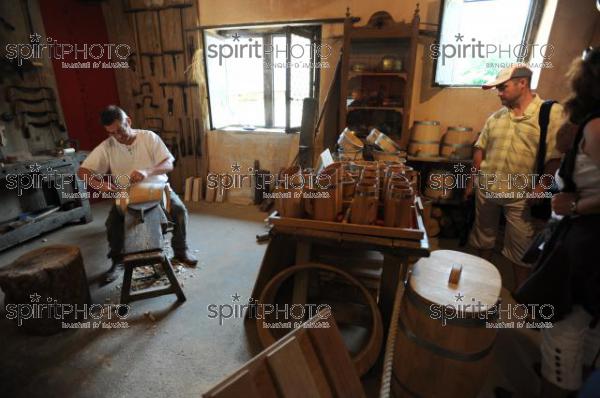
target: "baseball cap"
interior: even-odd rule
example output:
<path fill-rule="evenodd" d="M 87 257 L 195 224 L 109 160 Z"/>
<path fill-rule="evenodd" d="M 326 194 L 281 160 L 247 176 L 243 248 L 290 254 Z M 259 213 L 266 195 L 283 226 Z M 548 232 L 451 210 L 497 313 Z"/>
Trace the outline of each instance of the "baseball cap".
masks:
<path fill-rule="evenodd" d="M 487 82 L 486 84 L 482 85 L 482 89 L 487 90 L 495 87 L 499 85 L 504 83 L 513 78 L 531 78 L 533 72 L 527 67 L 522 65 L 517 65 L 512 67 L 502 69 L 498 74 L 495 80 Z"/>

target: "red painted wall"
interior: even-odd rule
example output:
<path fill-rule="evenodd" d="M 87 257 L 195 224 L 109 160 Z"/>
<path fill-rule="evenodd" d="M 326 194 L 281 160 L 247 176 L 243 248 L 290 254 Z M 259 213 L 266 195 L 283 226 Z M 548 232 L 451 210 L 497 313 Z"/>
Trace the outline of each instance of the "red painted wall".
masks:
<path fill-rule="evenodd" d="M 104 129 L 99 122 L 99 113 L 106 105 L 119 103 L 117 87 L 113 69 L 75 69 L 63 68 L 62 62 L 84 62 L 82 53 L 75 60 L 75 54 L 66 55 L 64 60 L 53 59 L 53 65 L 58 87 L 59 96 L 70 138 L 78 140 L 80 144 L 80 149 L 91 150 L 107 137 Z M 60 43 L 76 45 L 100 43 L 105 44 L 109 43 L 105 22 L 100 3 L 95 3 L 72 0 L 39 1 L 47 37 Z"/>

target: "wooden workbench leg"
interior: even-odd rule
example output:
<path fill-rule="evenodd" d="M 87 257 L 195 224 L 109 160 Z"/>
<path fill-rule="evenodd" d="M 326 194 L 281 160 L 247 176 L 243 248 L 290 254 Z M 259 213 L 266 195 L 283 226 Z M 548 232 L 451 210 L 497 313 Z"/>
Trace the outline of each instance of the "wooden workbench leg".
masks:
<path fill-rule="evenodd" d="M 294 278 L 293 300 L 293 304 L 306 304 L 308 291 L 309 274 L 307 270 L 296 274 Z M 308 263 L 310 260 L 310 243 L 305 241 L 298 241 L 296 251 L 296 260 L 295 265 L 300 265 Z"/>
<path fill-rule="evenodd" d="M 393 310 L 393 306 L 395 295 L 399 280 L 404 276 L 408 259 L 405 257 L 399 257 L 388 253 L 384 253 L 383 270 L 381 280 L 379 296 L 379 306 L 381 313 L 383 323 L 384 333 L 387 333 Z"/>

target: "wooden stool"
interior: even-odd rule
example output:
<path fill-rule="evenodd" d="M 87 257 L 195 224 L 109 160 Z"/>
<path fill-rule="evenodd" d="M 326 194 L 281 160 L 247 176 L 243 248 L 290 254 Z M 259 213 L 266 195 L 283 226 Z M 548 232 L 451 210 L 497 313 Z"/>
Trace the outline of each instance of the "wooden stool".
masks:
<path fill-rule="evenodd" d="M 170 262 L 163 250 L 163 231 L 162 226 L 167 223 L 166 215 L 160 206 L 158 201 L 153 201 L 127 205 L 124 217 L 125 238 L 124 245 L 123 261 L 125 270 L 121 293 L 121 304 L 127 304 L 133 301 L 169 294 L 175 294 L 180 302 L 184 302 L 186 298 L 178 282 Z M 131 293 L 133 269 L 142 266 L 155 265 L 160 263 L 170 283 L 168 287 L 156 289 L 147 289 L 138 293 Z"/>
<path fill-rule="evenodd" d="M 124 258 L 124 264 L 125 270 L 121 294 L 121 304 L 127 304 L 133 301 L 169 294 L 175 294 L 181 303 L 187 300 L 177 280 L 171 264 L 166 255 L 161 251 L 154 251 L 127 255 Z M 133 271 L 136 267 L 152 265 L 160 263 L 170 283 L 168 287 L 157 289 L 150 289 L 142 291 L 138 293 L 131 293 L 131 287 Z"/>
<path fill-rule="evenodd" d="M 77 306 L 78 310 L 83 310 L 91 301 L 87 279 L 81 254 L 78 246 L 58 245 L 51 245 L 34 250 L 20 257 L 9 266 L 0 272 L 0 286 L 5 294 L 5 305 L 28 305 L 30 311 L 28 319 L 18 319 L 18 323 L 22 325 L 25 330 L 33 334 L 47 335 L 57 333 L 62 330 L 62 322 L 73 322 L 77 313 L 73 310 L 69 313 L 65 310 L 64 305 Z M 50 316 L 48 308 L 44 309 L 43 305 L 56 307 L 60 306 L 60 312 L 55 307 L 54 316 Z M 77 314 L 82 316 L 81 311 Z"/>

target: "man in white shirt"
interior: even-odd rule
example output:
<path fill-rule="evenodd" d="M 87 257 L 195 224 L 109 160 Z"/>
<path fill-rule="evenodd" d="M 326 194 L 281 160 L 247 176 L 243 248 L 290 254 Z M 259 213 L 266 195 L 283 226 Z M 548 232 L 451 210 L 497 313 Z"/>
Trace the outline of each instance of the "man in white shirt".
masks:
<path fill-rule="evenodd" d="M 168 182 L 167 173 L 173 170 L 174 157 L 157 134 L 151 131 L 145 130 L 131 129 L 131 120 L 122 108 L 112 105 L 104 109 L 100 115 L 101 122 L 109 136 L 91 152 L 82 164 L 78 172 L 79 177 L 88 181 L 97 180 L 100 191 L 109 193 L 118 192 L 118 188 L 143 181 L 148 182 Z M 198 261 L 188 250 L 186 239 L 187 211 L 183 203 L 175 193 L 171 191 L 171 204 L 170 219 L 175 223 L 171 242 L 176 260 L 194 266 Z M 110 250 L 108 257 L 112 259 L 113 265 L 107 275 L 107 280 L 113 280 L 116 276 L 115 271 L 120 261 L 124 238 L 123 218 L 114 204 L 106 221 L 107 234 Z M 99 180 L 98 175 L 103 175 L 110 172 L 111 178 L 108 182 Z"/>

